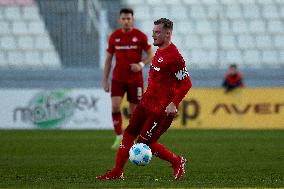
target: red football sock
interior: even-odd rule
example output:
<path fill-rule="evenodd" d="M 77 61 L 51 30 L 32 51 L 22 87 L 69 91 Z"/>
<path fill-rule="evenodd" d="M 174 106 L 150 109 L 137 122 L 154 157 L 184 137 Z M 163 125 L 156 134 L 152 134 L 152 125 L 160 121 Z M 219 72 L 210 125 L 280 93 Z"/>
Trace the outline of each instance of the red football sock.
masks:
<path fill-rule="evenodd" d="M 120 173 L 123 172 L 124 167 L 127 161 L 129 155 L 129 151 L 133 144 L 136 137 L 130 134 L 126 133 L 124 133 L 123 138 L 117 153 L 115 166 L 114 169 L 116 171 Z"/>
<path fill-rule="evenodd" d="M 151 147 L 152 152 L 155 156 L 160 158 L 161 159 L 165 160 L 171 163 L 173 163 L 177 160 L 177 156 L 169 150 L 163 145 L 159 143 L 151 143 L 150 145 L 149 143 L 150 149 Z"/>
<path fill-rule="evenodd" d="M 113 124 L 116 136 L 117 135 L 122 135 L 122 117 L 120 112 L 116 112 L 118 113 L 112 113 Z"/>

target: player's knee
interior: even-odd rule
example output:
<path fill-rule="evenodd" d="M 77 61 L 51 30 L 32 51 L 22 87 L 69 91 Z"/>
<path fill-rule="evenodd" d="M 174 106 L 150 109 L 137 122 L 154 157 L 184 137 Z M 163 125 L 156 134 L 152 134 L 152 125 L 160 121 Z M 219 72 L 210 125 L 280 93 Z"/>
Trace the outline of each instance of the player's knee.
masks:
<path fill-rule="evenodd" d="M 112 111 L 113 113 L 117 113 L 120 112 L 120 105 L 119 104 L 115 104 L 115 102 L 112 106 Z"/>

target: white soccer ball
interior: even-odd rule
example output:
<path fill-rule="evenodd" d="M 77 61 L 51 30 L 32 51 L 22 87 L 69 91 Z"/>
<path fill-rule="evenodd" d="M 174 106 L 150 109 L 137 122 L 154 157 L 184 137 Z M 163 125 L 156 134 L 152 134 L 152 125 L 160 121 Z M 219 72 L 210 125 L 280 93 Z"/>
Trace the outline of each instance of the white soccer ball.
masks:
<path fill-rule="evenodd" d="M 133 145 L 129 151 L 129 160 L 134 164 L 139 166 L 143 166 L 148 165 L 152 157 L 152 153 L 151 150 L 148 145 L 147 145 L 143 143 L 137 143 Z"/>

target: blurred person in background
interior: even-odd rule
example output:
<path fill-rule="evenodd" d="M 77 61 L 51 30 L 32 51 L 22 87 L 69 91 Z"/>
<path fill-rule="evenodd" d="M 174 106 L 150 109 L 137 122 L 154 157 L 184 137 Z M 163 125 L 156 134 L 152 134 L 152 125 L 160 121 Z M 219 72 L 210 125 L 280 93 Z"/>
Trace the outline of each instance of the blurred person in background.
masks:
<path fill-rule="evenodd" d="M 231 64 L 228 71 L 225 76 L 223 82 L 222 86 L 224 87 L 226 93 L 227 93 L 237 88 L 244 87 L 243 80 L 241 73 L 238 71 L 237 66 L 236 64 Z"/>
<path fill-rule="evenodd" d="M 151 62 L 153 55 L 151 45 L 148 41 L 147 37 L 144 33 L 133 26 L 134 20 L 134 11 L 130 8 L 124 8 L 120 10 L 119 23 L 121 27 L 112 33 L 109 38 L 104 70 L 103 81 L 103 87 L 106 92 L 111 92 L 112 106 L 112 117 L 114 129 L 116 137 L 111 149 L 117 149 L 122 140 L 122 124 L 121 105 L 124 94 L 127 93 L 127 100 L 129 103 L 129 117 L 131 115 L 142 96 L 143 92 L 143 79 L 142 70 L 145 65 Z M 110 88 L 109 75 L 110 74 L 113 56 L 115 56 L 116 61 L 113 72 L 111 84 Z M 145 57 L 142 61 L 142 55 L 143 51 L 147 53 Z"/>

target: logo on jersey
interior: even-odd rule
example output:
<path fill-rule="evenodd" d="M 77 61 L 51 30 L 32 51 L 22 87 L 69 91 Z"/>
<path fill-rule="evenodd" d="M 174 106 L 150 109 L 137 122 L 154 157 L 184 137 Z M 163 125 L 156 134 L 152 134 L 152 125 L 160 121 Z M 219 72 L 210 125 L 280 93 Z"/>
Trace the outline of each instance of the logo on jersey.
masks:
<path fill-rule="evenodd" d="M 120 38 L 115 38 L 115 42 L 120 42 Z"/>
<path fill-rule="evenodd" d="M 189 76 L 189 74 L 186 67 L 185 67 L 181 70 L 180 70 L 176 73 L 175 74 L 175 75 L 178 80 L 182 80 L 188 76 Z"/>
<path fill-rule="evenodd" d="M 160 70 L 160 68 L 155 66 L 152 64 L 151 65 L 151 66 L 154 70 L 159 72 Z"/>
<path fill-rule="evenodd" d="M 132 40 L 133 42 L 137 42 L 138 40 L 138 38 L 137 37 L 133 37 Z"/>
<path fill-rule="evenodd" d="M 163 57 L 159 57 L 158 62 L 159 63 L 163 62 Z"/>
<path fill-rule="evenodd" d="M 119 50 L 127 50 L 134 49 L 138 49 L 138 46 L 137 45 L 133 45 L 119 46 L 118 45 L 114 47 L 116 48 L 114 49 Z"/>

